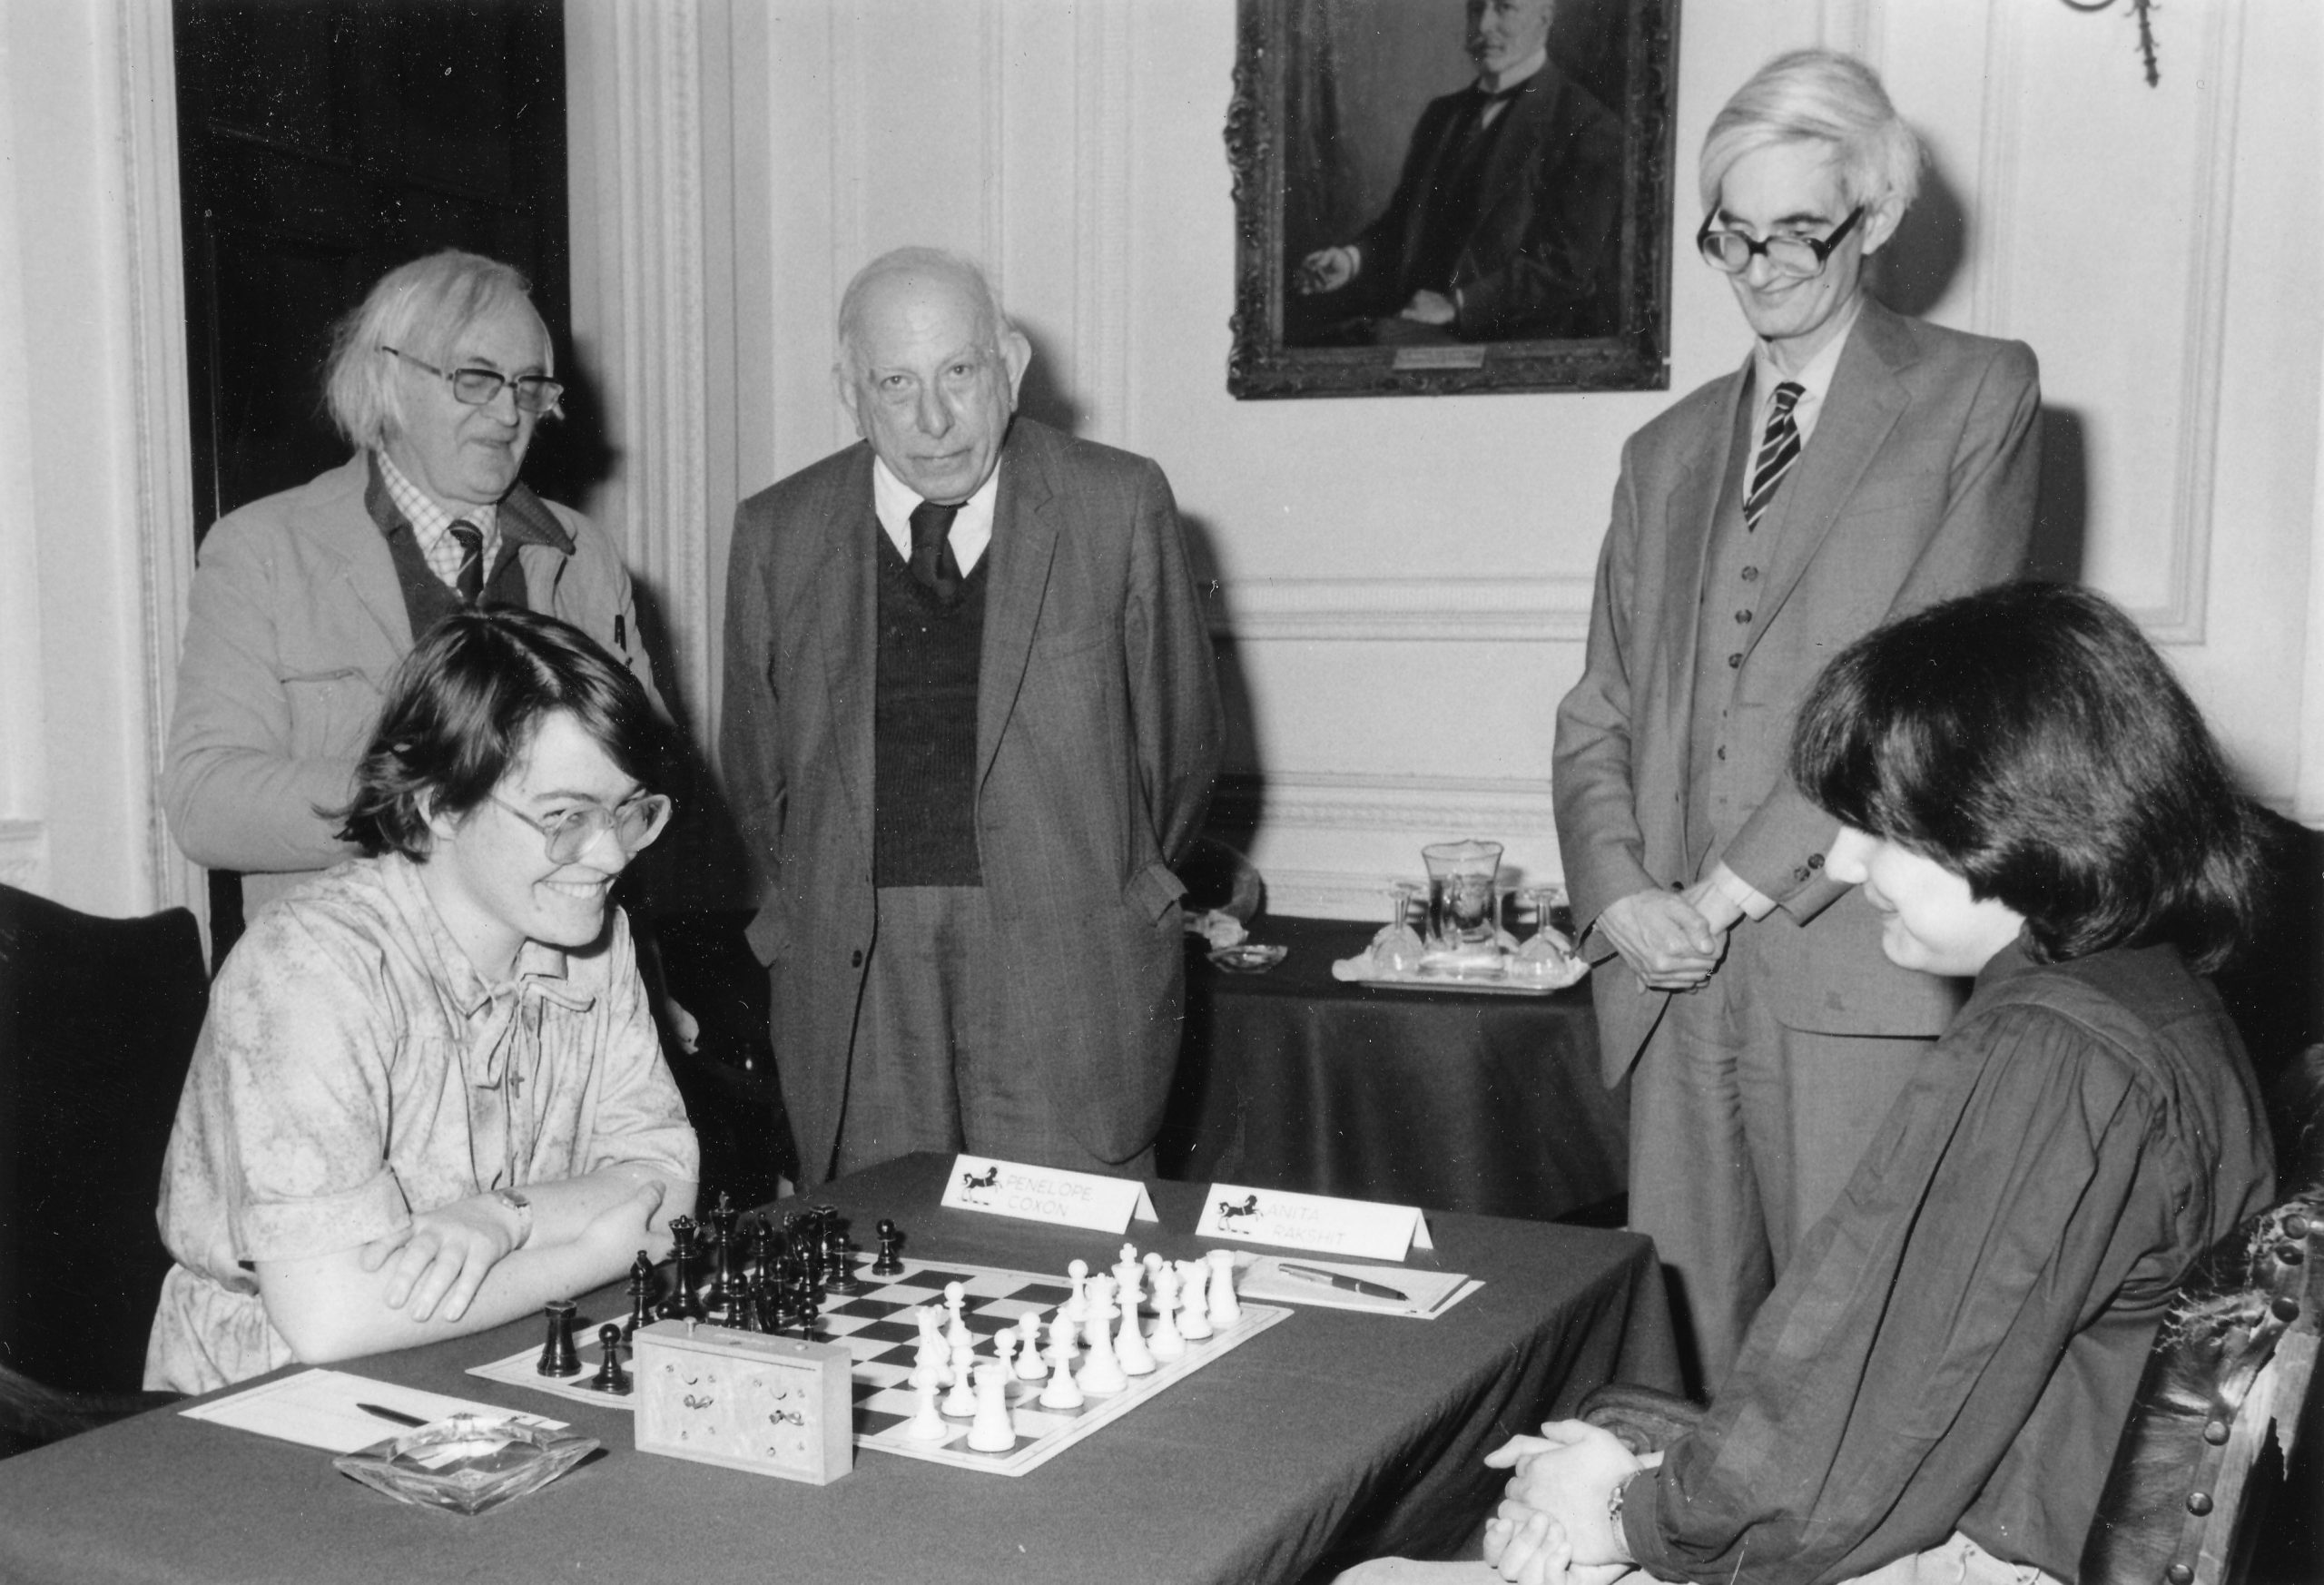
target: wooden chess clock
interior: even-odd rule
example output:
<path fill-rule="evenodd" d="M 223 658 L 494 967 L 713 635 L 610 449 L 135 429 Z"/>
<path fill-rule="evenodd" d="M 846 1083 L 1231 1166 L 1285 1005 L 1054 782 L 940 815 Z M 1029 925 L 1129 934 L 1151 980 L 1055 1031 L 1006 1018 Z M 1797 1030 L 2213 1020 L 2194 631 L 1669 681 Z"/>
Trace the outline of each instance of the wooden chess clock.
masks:
<path fill-rule="evenodd" d="M 844 1344 L 812 1342 L 675 1321 L 661 1321 L 636 1332 L 632 1338 L 636 1449 L 816 1484 L 829 1483 L 850 1472 L 853 1443 L 850 1354 Z"/>

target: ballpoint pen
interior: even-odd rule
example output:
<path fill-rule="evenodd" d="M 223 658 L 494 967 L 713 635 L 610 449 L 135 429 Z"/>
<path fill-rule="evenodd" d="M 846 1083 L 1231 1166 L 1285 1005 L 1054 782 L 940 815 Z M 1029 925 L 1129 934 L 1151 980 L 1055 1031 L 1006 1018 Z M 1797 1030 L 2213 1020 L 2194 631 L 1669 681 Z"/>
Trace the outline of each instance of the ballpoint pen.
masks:
<path fill-rule="evenodd" d="M 1278 1268 L 1286 1275 L 1307 1282 L 1325 1284 L 1334 1287 L 1368 1296 L 1388 1299 L 1402 1303 L 1409 1303 L 1409 1295 L 1392 1287 L 1328 1270 L 1285 1262 L 1278 1262 Z"/>
<path fill-rule="evenodd" d="M 405 1426 L 417 1428 L 429 1423 L 425 1418 L 366 1402 L 359 1402 L 356 1406 L 362 1411 L 378 1418 Z"/>

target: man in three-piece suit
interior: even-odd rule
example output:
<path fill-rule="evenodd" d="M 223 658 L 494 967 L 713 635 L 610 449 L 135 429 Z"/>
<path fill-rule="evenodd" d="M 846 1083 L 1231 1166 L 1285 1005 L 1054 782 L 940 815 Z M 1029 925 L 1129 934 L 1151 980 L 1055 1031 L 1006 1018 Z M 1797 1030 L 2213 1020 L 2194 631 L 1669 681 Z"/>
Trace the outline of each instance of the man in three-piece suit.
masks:
<path fill-rule="evenodd" d="M 1706 1388 L 1716 1386 L 1797 1240 L 1831 1206 L 1910 1068 L 1957 1005 L 1954 986 L 1889 964 L 1879 947 L 1881 899 L 1828 881 L 1821 861 L 1837 828 L 1790 784 L 1784 765 L 1795 708 L 1824 662 L 1889 616 L 2018 574 L 2028 545 L 2038 470 L 2038 375 L 2031 349 L 1900 318 L 1864 294 L 1864 261 L 1888 241 L 1917 187 L 1921 149 L 1870 72 L 1846 55 L 1807 51 L 1773 61 L 1716 118 L 1700 158 L 1704 259 L 1727 273 L 1758 345 L 1741 369 L 1696 390 L 1629 440 L 1600 563 L 1584 675 L 1559 707 L 1554 798 L 1568 886 L 1596 959 L 1593 989 L 1608 1083 L 1631 1074 L 1630 1225 L 1652 1235 L 1678 1281 Z"/>
<path fill-rule="evenodd" d="M 742 503 L 729 577 L 722 760 L 729 793 L 765 888 L 750 939 L 771 972 L 773 1042 L 808 1183 L 919 1149 L 960 1150 L 1078 1170 L 1147 1170 L 1177 1054 L 1183 981 L 1181 887 L 1171 871 L 1199 827 L 1221 748 L 1221 715 L 1211 651 L 1168 483 L 1154 462 L 1012 417 L 1029 350 L 972 264 L 931 249 L 902 249 L 866 265 L 842 298 L 835 386 L 862 439 Z"/>
<path fill-rule="evenodd" d="M 1620 330 L 1619 241 L 1624 135 L 1619 120 L 1548 60 L 1546 46 L 1555 0 L 1469 0 L 1466 47 L 1480 74 L 1471 87 L 1431 101 L 1415 125 L 1399 182 L 1381 214 L 1352 241 L 1307 254 L 1292 283 L 1298 298 L 1286 340 L 1474 340 L 1607 336 Z"/>

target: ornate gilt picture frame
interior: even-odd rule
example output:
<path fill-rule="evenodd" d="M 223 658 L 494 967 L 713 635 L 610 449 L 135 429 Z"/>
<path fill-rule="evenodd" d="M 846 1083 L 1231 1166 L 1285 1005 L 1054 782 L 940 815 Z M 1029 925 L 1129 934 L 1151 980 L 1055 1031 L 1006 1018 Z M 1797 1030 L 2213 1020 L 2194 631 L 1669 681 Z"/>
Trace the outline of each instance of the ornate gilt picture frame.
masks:
<path fill-rule="evenodd" d="M 1479 0 L 1474 17 L 1463 0 L 1241 0 L 1235 91 L 1226 132 L 1237 215 L 1237 280 L 1227 389 L 1238 399 L 1471 392 L 1667 389 L 1677 0 Z M 1492 68 L 1536 39 L 1547 9 L 1547 64 L 1511 88 Z M 1510 46 L 1488 32 L 1526 24 L 1534 31 Z"/>

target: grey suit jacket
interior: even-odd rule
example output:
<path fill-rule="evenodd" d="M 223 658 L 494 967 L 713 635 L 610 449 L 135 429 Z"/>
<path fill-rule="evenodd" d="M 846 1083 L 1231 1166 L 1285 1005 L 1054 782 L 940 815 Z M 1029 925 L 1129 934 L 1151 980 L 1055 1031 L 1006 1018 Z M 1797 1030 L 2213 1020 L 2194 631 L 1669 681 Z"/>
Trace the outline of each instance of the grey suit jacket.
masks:
<path fill-rule="evenodd" d="M 1797 792 L 1786 772 L 1793 716 L 1816 673 L 1844 646 L 1890 617 L 2018 574 L 2028 547 L 2039 469 L 2038 370 L 2031 349 L 1907 320 L 1868 300 L 1843 353 L 1815 434 L 1784 487 L 1789 518 L 1736 675 L 1733 706 L 1743 778 L 1766 794 L 1722 854 L 1734 871 L 1780 905 L 1768 920 L 1736 928 L 1766 931 L 1778 971 L 1767 991 L 1787 1027 L 1844 1034 L 1935 1035 L 1957 1002 L 1946 984 L 1886 962 L 1869 907 L 1820 873 L 1836 824 Z M 1698 621 L 1710 534 L 1751 365 L 1693 391 L 1629 440 L 1599 566 L 1584 675 L 1559 706 L 1553 774 L 1560 844 L 1577 923 L 1585 926 L 1619 897 L 1691 882 L 1686 827 Z M 1592 975 L 1607 1082 L 1625 1073 L 1667 1004 L 1618 964 Z"/>
<path fill-rule="evenodd" d="M 1127 1160 L 1154 1140 L 1177 1054 L 1183 981 L 1181 886 L 1170 870 L 1199 827 L 1218 760 L 1223 729 L 1212 655 L 1168 483 L 1154 462 L 1016 418 L 1000 468 L 980 674 L 975 826 L 984 888 L 1003 942 L 1006 1039 L 1075 1101 L 1082 1141 L 1104 1159 Z M 729 798 L 761 871 L 763 898 L 750 937 L 771 972 L 774 1048 L 803 1161 L 816 1173 L 834 1146 L 865 963 L 878 926 L 872 875 L 876 549 L 870 448 L 859 443 L 813 465 L 741 504 L 730 563 L 721 758 Z"/>

